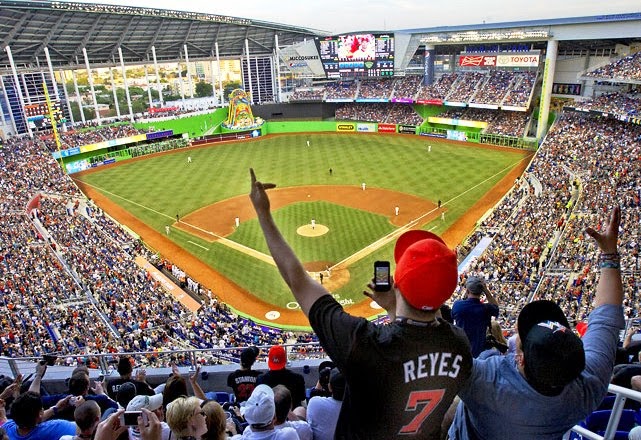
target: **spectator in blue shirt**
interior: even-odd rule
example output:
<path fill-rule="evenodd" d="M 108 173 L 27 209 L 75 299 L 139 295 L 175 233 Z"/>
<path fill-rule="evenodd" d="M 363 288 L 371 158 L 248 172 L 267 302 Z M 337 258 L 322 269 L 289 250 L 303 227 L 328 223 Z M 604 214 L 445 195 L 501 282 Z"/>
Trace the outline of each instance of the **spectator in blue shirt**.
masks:
<path fill-rule="evenodd" d="M 487 287 L 484 279 L 476 276 L 470 276 L 466 281 L 467 298 L 455 302 L 452 308 L 452 315 L 455 325 L 463 329 L 467 336 L 472 348 L 472 355 L 476 358 L 485 349 L 486 337 L 489 328 L 490 328 L 492 316 L 498 317 L 499 311 L 498 301 L 496 299 Z M 481 302 L 481 297 L 484 293 L 487 299 L 487 303 Z"/>

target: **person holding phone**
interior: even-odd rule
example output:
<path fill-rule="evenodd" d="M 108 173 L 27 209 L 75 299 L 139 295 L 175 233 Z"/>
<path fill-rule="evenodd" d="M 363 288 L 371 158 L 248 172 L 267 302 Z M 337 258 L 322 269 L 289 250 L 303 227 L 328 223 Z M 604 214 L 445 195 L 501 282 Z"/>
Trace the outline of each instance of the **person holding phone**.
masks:
<path fill-rule="evenodd" d="M 497 300 L 488 288 L 484 278 L 477 276 L 468 276 L 466 283 L 466 291 L 467 297 L 455 302 L 452 308 L 452 315 L 456 326 L 461 327 L 465 332 L 470 342 L 472 349 L 472 353 L 475 358 L 485 349 L 486 337 L 491 325 L 491 317 L 499 318 L 499 306 Z M 481 302 L 481 295 L 486 295 L 487 302 Z"/>
<path fill-rule="evenodd" d="M 456 254 L 437 235 L 421 230 L 410 230 L 399 237 L 394 248 L 395 272 L 389 279 L 389 289 L 383 291 L 372 283 L 364 293 L 387 311 L 391 321 L 390 325 L 378 325 L 347 313 L 323 286 L 311 278 L 277 227 L 271 214 L 267 191 L 277 185 L 256 180 L 254 170 L 250 168 L 251 184 L 250 197 L 271 254 L 281 274 L 319 338 L 321 345 L 344 376 L 347 385 L 335 432 L 336 438 L 355 438 L 384 439 L 416 437 L 434 439 L 440 438 L 441 422 L 446 411 L 471 372 L 472 359 L 469 343 L 463 331 L 437 317 L 438 309 L 453 294 L 458 278 Z"/>

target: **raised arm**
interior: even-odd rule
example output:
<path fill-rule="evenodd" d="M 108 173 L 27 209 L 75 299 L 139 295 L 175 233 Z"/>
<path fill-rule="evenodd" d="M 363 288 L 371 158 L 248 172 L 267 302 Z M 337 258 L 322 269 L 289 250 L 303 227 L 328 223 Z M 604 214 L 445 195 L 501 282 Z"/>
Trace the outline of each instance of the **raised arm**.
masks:
<path fill-rule="evenodd" d="M 251 183 L 250 197 L 271 254 L 279 270 L 282 277 L 289 287 L 306 316 L 314 302 L 321 297 L 330 294 L 321 285 L 311 278 L 291 248 L 287 243 L 276 225 L 270 211 L 270 202 L 266 190 L 277 187 L 272 183 L 263 183 L 257 180 L 253 169 L 250 169 Z"/>
<path fill-rule="evenodd" d="M 612 211 L 608 222 L 603 229 L 603 232 L 599 232 L 590 227 L 586 228 L 586 233 L 592 237 L 596 242 L 601 252 L 599 258 L 600 278 L 597 286 L 594 304 L 595 308 L 603 304 L 621 305 L 623 301 L 623 292 L 620 268 L 620 258 L 618 251 L 617 242 L 621 216 L 620 207 L 616 206 Z"/>
<path fill-rule="evenodd" d="M 483 285 L 483 291 L 485 295 L 488 302 L 489 303 L 494 305 L 499 306 L 498 300 L 496 298 L 492 293 L 487 286 L 487 284 L 484 280 Z"/>

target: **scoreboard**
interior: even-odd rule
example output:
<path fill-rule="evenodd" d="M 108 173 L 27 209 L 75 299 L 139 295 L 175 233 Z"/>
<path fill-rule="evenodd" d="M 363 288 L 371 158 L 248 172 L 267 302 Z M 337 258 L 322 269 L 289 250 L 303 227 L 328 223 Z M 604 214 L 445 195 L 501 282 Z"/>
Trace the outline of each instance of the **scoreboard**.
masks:
<path fill-rule="evenodd" d="M 35 129 L 44 129 L 51 128 L 51 123 L 50 116 L 46 102 L 39 102 L 41 103 L 29 104 L 24 105 L 24 112 L 31 127 Z M 52 110 L 56 123 L 66 122 L 59 99 L 51 102 Z"/>
<path fill-rule="evenodd" d="M 332 79 L 363 77 L 391 77 L 394 73 L 394 35 L 387 33 L 379 33 L 375 34 L 352 34 L 314 38 L 317 48 L 327 78 Z"/>

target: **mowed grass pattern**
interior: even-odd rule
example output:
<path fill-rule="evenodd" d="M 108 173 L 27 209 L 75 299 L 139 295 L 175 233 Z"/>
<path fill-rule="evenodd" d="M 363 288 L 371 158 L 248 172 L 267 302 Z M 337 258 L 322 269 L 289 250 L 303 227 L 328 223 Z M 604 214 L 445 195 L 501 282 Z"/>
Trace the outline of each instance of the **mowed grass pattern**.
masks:
<path fill-rule="evenodd" d="M 81 177 L 137 217 L 164 234 L 164 225 L 173 223 L 176 214 L 184 215 L 218 201 L 249 193 L 249 168 L 253 166 L 260 181 L 276 183 L 279 187 L 332 184 L 377 187 L 408 193 L 434 201 L 441 199 L 448 211 L 445 220 L 436 219 L 425 228 L 440 234 L 481 197 L 522 159 L 524 152 L 505 149 L 499 150 L 415 136 L 391 135 L 295 134 L 175 152 L 121 165 Z M 302 201 L 274 212 L 276 220 L 294 249 L 303 261 L 339 261 L 395 229 L 385 217 L 328 203 Z M 293 299 L 279 275 L 275 267 L 217 243 L 210 243 L 175 229 L 168 238 L 267 302 L 283 307 Z M 371 277 L 373 260 L 393 258 L 391 243 L 350 267 L 351 281 L 337 292 L 342 298 L 360 300 L 363 288 Z M 256 219 L 244 223 L 229 239 L 266 253 L 267 249 Z M 331 228 L 329 234 L 314 238 L 299 237 L 295 232 L 298 226 L 309 223 L 312 217 Z M 187 156 L 192 156 L 193 163 L 187 164 Z M 196 246 L 188 241 L 199 244 L 209 250 Z M 428 143 L 432 145 L 431 153 L 427 151 Z M 308 138 L 312 146 L 305 146 Z"/>

